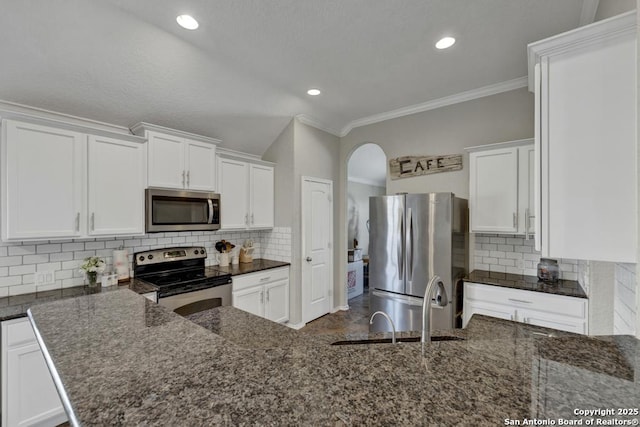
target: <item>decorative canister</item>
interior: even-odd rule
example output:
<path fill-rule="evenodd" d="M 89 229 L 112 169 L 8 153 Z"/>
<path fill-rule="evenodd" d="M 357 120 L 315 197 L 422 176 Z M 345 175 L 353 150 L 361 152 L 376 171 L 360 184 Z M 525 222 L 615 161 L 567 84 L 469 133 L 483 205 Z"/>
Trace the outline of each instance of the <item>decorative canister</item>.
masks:
<path fill-rule="evenodd" d="M 540 280 L 547 282 L 557 282 L 559 278 L 559 268 L 557 260 L 546 258 L 541 258 L 537 266 L 537 275 Z"/>
<path fill-rule="evenodd" d="M 118 282 L 129 281 L 129 268 L 128 251 L 121 247 L 117 250 L 113 250 L 113 264 L 116 275 L 117 273 L 117 278 Z"/>

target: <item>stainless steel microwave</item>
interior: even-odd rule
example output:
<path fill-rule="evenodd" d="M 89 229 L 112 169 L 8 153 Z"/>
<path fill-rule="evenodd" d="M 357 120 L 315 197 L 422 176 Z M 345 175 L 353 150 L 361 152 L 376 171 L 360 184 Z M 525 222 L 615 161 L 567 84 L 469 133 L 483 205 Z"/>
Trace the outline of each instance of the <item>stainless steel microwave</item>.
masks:
<path fill-rule="evenodd" d="M 146 232 L 189 231 L 218 230 L 220 226 L 220 194 L 208 192 L 172 190 L 149 188 L 145 190 L 146 208 Z"/>

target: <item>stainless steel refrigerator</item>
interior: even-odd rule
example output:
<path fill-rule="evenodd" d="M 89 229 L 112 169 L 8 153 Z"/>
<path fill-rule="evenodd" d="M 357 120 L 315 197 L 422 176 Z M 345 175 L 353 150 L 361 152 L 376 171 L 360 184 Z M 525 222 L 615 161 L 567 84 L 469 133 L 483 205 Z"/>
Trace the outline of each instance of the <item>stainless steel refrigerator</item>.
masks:
<path fill-rule="evenodd" d="M 462 301 L 462 280 L 468 269 L 468 252 L 467 201 L 456 197 L 451 193 L 429 193 L 425 194 L 404 194 L 369 198 L 370 217 L 369 268 L 370 314 L 380 310 L 386 312 L 393 320 L 397 331 L 421 330 L 423 298 L 427 284 L 434 274 L 442 279 L 448 303 L 443 307 L 433 303 L 431 330 L 461 327 Z M 376 316 L 369 330 L 374 331 L 390 331 L 390 324 L 381 316 Z"/>

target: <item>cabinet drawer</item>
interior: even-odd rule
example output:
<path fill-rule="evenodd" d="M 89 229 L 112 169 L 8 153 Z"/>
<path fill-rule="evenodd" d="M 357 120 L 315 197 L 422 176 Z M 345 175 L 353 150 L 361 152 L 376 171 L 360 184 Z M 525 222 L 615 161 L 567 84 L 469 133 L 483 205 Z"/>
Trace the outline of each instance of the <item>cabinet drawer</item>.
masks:
<path fill-rule="evenodd" d="M 586 299 L 522 290 L 506 288 L 495 286 L 472 283 L 465 283 L 465 299 L 489 302 L 497 304 L 504 304 L 515 308 L 528 309 L 584 319 L 587 317 L 587 301 Z"/>
<path fill-rule="evenodd" d="M 21 318 L 8 321 L 2 322 L 2 333 L 6 333 L 6 340 L 5 342 L 8 348 L 20 346 L 35 343 L 36 339 L 32 327 L 28 318 Z"/>
<path fill-rule="evenodd" d="M 249 287 L 258 285 L 262 285 L 276 281 L 285 279 L 289 280 L 289 267 L 279 267 L 281 268 L 276 268 L 253 273 L 245 274 L 233 277 L 233 290 L 236 291 L 248 288 Z"/>

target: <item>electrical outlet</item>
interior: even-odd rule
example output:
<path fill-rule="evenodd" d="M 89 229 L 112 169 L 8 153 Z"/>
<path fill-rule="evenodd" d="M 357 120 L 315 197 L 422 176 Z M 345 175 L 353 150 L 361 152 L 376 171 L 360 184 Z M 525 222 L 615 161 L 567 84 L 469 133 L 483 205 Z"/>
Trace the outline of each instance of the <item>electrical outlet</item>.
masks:
<path fill-rule="evenodd" d="M 55 282 L 55 271 L 53 270 L 49 270 L 45 271 L 35 272 L 35 282 L 36 286 L 48 285 L 56 283 Z"/>

